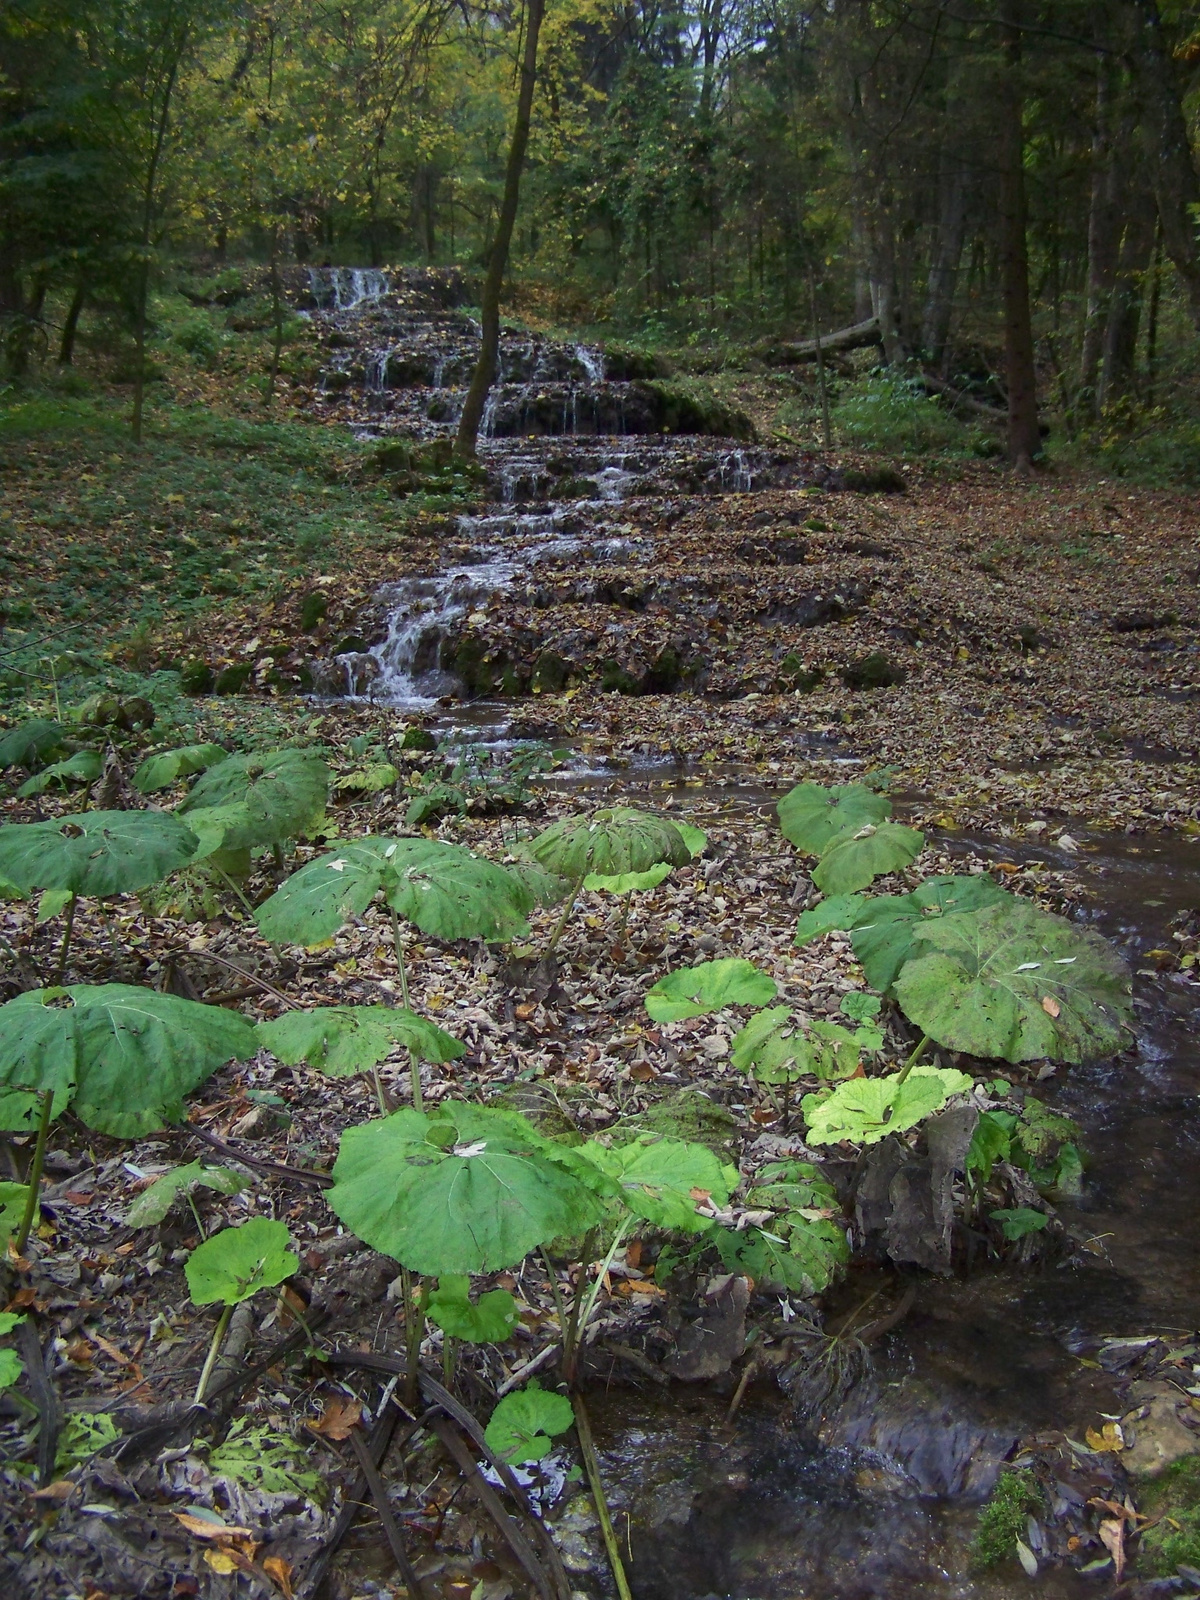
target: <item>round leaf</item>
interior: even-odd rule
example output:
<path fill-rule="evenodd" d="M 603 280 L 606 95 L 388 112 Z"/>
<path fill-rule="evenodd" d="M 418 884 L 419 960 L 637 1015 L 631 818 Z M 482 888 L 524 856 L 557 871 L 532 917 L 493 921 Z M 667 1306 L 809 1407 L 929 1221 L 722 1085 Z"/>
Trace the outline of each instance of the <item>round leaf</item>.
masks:
<path fill-rule="evenodd" d="M 302 1011 L 296 1009 L 258 1027 L 258 1037 L 279 1060 L 293 1065 L 301 1061 L 331 1076 L 346 1076 L 369 1070 L 387 1057 L 399 1044 L 408 1048 L 421 1060 L 440 1063 L 460 1058 L 465 1052 L 465 1045 L 408 1009 L 369 1005 L 326 1007 Z"/>
<path fill-rule="evenodd" d="M 215 742 L 181 747 L 147 757 L 136 770 L 131 781 L 133 785 L 140 793 L 147 794 L 169 787 L 182 777 L 203 772 L 228 758 L 228 752 Z"/>
<path fill-rule="evenodd" d="M 504 1396 L 493 1411 L 484 1435 L 489 1448 L 511 1466 L 541 1459 L 552 1449 L 551 1437 L 567 1431 L 575 1420 L 570 1400 L 565 1396 L 540 1389 L 535 1382 L 526 1388 Z"/>
<path fill-rule="evenodd" d="M 474 1304 L 469 1299 L 469 1278 L 464 1275 L 442 1275 L 436 1290 L 429 1297 L 424 1308 L 429 1316 L 448 1336 L 472 1343 L 502 1343 L 510 1338 L 519 1320 L 516 1302 L 512 1294 L 505 1290 L 499 1289 L 482 1294 Z"/>
<path fill-rule="evenodd" d="M 408 1108 L 344 1132 L 328 1201 L 341 1220 L 369 1245 L 415 1271 L 431 1275 L 495 1270 L 518 1263 L 530 1250 L 558 1236 L 580 1232 L 598 1216 L 597 1202 L 584 1185 L 541 1153 L 542 1140 L 514 1114 L 457 1102 L 443 1102 L 433 1119 Z"/>
<path fill-rule="evenodd" d="M 152 1226 L 163 1222 L 177 1197 L 198 1187 L 207 1188 L 224 1195 L 238 1194 L 247 1187 L 250 1179 L 226 1167 L 194 1161 L 161 1175 L 132 1202 L 126 1217 L 127 1226 L 136 1228 Z"/>
<path fill-rule="evenodd" d="M 19 1229 L 29 1197 L 29 1191 L 26 1185 L 9 1181 L 0 1181 L 0 1251 L 6 1246 L 9 1239 Z M 0 1335 L 9 1331 L 9 1327 L 0 1324 Z M 40 1210 L 35 1210 L 34 1227 L 40 1218 Z M 10 1313 L 0 1313 L 0 1318 L 10 1315 Z"/>
<path fill-rule="evenodd" d="M 329 769 L 319 753 L 313 750 L 289 749 L 227 757 L 202 775 L 178 808 L 181 815 L 196 810 L 235 805 L 244 807 L 242 826 L 227 832 L 224 843 L 226 848 L 253 847 L 273 844 L 304 832 L 323 815 L 329 788 Z"/>
<path fill-rule="evenodd" d="M 747 1274 L 763 1285 L 809 1297 L 826 1289 L 850 1258 L 845 1229 L 829 1218 L 808 1219 L 793 1213 L 767 1228 L 748 1227 L 740 1232 L 722 1228 L 716 1237 L 718 1251 L 726 1268 Z"/>
<path fill-rule="evenodd" d="M 923 926 L 934 917 L 957 911 L 972 911 L 988 904 L 1005 903 L 1013 898 L 984 874 L 959 877 L 943 876 L 927 880 L 908 896 L 858 897 L 862 906 L 850 926 L 852 945 L 871 986 L 882 991 L 888 990 L 913 949 L 914 940 L 920 939 Z"/>
<path fill-rule="evenodd" d="M 789 841 L 806 854 L 819 856 L 833 838 L 844 831 L 856 831 L 869 824 L 879 824 L 891 816 L 891 803 L 877 792 L 862 785 L 856 784 L 827 788 L 812 782 L 805 782 L 795 787 L 777 803 L 777 811 L 782 832 Z"/>
<path fill-rule="evenodd" d="M 829 896 L 814 907 L 802 913 L 798 919 L 795 940 L 796 946 L 802 947 L 817 938 L 836 931 L 845 931 L 854 927 L 866 908 L 879 904 L 860 894 Z"/>
<path fill-rule="evenodd" d="M 719 1206 L 725 1205 L 738 1179 L 737 1170 L 722 1163 L 707 1146 L 647 1133 L 624 1145 L 609 1147 L 591 1141 L 571 1151 L 572 1170 L 579 1170 L 575 1159 L 592 1164 L 616 1185 L 623 1202 L 635 1214 L 663 1228 L 686 1231 L 704 1231 L 712 1226 L 712 1218 L 697 1215 L 697 1202 L 710 1198 Z"/>
<path fill-rule="evenodd" d="M 530 854 L 546 869 L 574 883 L 592 873 L 608 875 L 642 872 L 660 863 L 683 867 L 692 859 L 692 852 L 680 829 L 670 821 L 630 808 L 608 808 L 597 811 L 590 819 L 564 818 L 543 832 L 528 847 Z"/>
<path fill-rule="evenodd" d="M 915 954 L 901 970 L 895 984 L 896 997 L 909 1018 L 939 1044 L 977 1056 L 1016 1062 L 1045 1058 L 1075 1063 L 1111 1055 L 1123 1046 L 1131 1012 L 1130 977 L 1114 949 L 1098 935 L 1014 897 L 974 912 L 951 913 L 922 924 Z"/>
<path fill-rule="evenodd" d="M 360 915 L 383 885 L 390 857 L 400 842 L 374 836 L 344 844 L 339 850 L 322 855 L 288 878 L 281 887 L 254 912 L 262 936 L 272 942 L 305 945 L 316 944 L 334 935 L 351 916 Z"/>
<path fill-rule="evenodd" d="M 199 842 L 191 830 L 173 816 L 158 811 L 96 811 L 30 824 L 0 826 L 0 873 L 26 894 L 42 889 L 62 889 L 81 895 L 100 896 L 134 892 L 162 880 L 192 859 Z"/>
<path fill-rule="evenodd" d="M 666 1022 L 708 1014 L 732 1005 L 764 1005 L 776 997 L 777 989 L 774 980 L 742 958 L 722 958 L 669 973 L 655 983 L 645 996 L 646 1010 L 655 1021 Z"/>
<path fill-rule="evenodd" d="M 372 793 L 377 793 L 396 784 L 399 780 L 400 774 L 395 766 L 387 762 L 380 762 L 358 771 L 351 772 L 336 779 L 334 787 L 338 792 L 351 790 Z"/>
<path fill-rule="evenodd" d="M 660 863 L 642 872 L 633 872 L 621 874 L 589 874 L 584 878 L 583 887 L 590 891 L 602 890 L 620 896 L 636 892 L 645 892 L 653 889 L 671 873 L 672 867 L 667 863 Z"/>
<path fill-rule="evenodd" d="M 0 1006 L 0 1087 L 72 1094 L 74 1112 L 91 1128 L 122 1138 L 139 1137 L 181 1117 L 183 1098 L 229 1059 L 248 1059 L 258 1047 L 253 1027 L 237 1013 L 133 986 L 115 984 L 29 991 Z"/>
<path fill-rule="evenodd" d="M 248 1299 L 260 1289 L 278 1286 L 299 1269 L 299 1258 L 289 1250 L 290 1237 L 285 1223 L 257 1216 L 239 1227 L 227 1228 L 208 1239 L 194 1250 L 185 1264 L 185 1274 L 191 1299 L 196 1306 L 217 1303 L 235 1305 Z"/>
<path fill-rule="evenodd" d="M 924 848 L 924 836 L 920 831 L 885 821 L 878 825 L 868 824 L 856 831 L 837 834 L 825 848 L 813 873 L 813 883 L 825 893 L 832 895 L 848 895 L 867 886 L 875 878 L 908 865 Z"/>
<path fill-rule="evenodd" d="M 952 1094 L 970 1091 L 974 1082 L 969 1076 L 954 1069 L 915 1066 L 903 1082 L 899 1073 L 880 1078 L 858 1078 L 844 1082 L 824 1101 L 809 1095 L 801 1102 L 808 1126 L 807 1141 L 811 1146 L 845 1141 L 868 1145 L 915 1125 L 942 1107 Z"/>
<path fill-rule="evenodd" d="M 385 897 L 399 915 L 414 923 L 425 935 L 444 940 L 478 937 L 488 940 L 506 941 L 527 931 L 526 915 L 535 901 L 532 893 L 515 875 L 459 846 L 423 839 L 400 839 L 388 861 L 392 874 L 384 884 Z"/>

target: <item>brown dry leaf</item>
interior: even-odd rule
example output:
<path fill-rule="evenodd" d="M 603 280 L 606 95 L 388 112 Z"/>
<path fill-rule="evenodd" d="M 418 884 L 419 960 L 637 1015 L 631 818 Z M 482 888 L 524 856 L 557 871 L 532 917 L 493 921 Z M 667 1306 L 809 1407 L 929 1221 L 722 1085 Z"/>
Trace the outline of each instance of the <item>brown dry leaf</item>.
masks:
<path fill-rule="evenodd" d="M 1042 1008 L 1051 1018 L 1058 1018 L 1061 1012 L 1061 1008 L 1058 1002 L 1051 996 L 1043 996 L 1041 1002 Z"/>
<path fill-rule="evenodd" d="M 1125 1534 L 1125 1523 L 1123 1518 L 1101 1521 L 1098 1531 L 1100 1538 L 1113 1557 L 1116 1579 L 1120 1582 L 1125 1564 L 1124 1538 Z"/>
<path fill-rule="evenodd" d="M 315 1422 L 310 1420 L 305 1423 L 310 1430 L 332 1440 L 345 1441 L 362 1416 L 362 1403 L 358 1400 L 335 1396 L 326 1402 L 321 1418 Z"/>
<path fill-rule="evenodd" d="M 659 1074 L 649 1062 L 639 1062 L 630 1069 L 630 1077 L 636 1082 L 643 1083 L 652 1081 L 657 1078 Z"/>
<path fill-rule="evenodd" d="M 130 1366 L 130 1359 L 111 1342 L 100 1334 L 91 1332 L 87 1336 L 93 1344 L 121 1366 Z"/>
<path fill-rule="evenodd" d="M 173 1512 L 172 1514 L 195 1537 L 206 1540 L 219 1541 L 254 1537 L 251 1529 L 239 1526 L 221 1524 L 189 1512 Z"/>
<path fill-rule="evenodd" d="M 1118 1453 L 1125 1449 L 1125 1440 L 1119 1424 L 1114 1422 L 1106 1422 L 1100 1432 L 1089 1427 L 1086 1432 L 1086 1442 L 1091 1449 L 1100 1452 Z"/>
<path fill-rule="evenodd" d="M 53 1482 L 35 1491 L 31 1491 L 31 1498 L 37 1500 L 58 1501 L 67 1499 L 77 1486 L 72 1480 L 62 1479 Z"/>
<path fill-rule="evenodd" d="M 537 1002 L 524 1002 L 514 1007 L 514 1014 L 517 1019 L 522 1021 L 526 1021 L 533 1017 L 537 1009 Z"/>
<path fill-rule="evenodd" d="M 241 1563 L 232 1552 L 222 1549 L 212 1549 L 204 1552 L 204 1561 L 216 1572 L 221 1575 L 230 1575 L 240 1570 Z"/>
<path fill-rule="evenodd" d="M 293 1591 L 291 1579 L 293 1569 L 291 1564 L 280 1556 L 269 1556 L 262 1561 L 262 1567 L 279 1587 L 287 1600 L 293 1600 Z"/>

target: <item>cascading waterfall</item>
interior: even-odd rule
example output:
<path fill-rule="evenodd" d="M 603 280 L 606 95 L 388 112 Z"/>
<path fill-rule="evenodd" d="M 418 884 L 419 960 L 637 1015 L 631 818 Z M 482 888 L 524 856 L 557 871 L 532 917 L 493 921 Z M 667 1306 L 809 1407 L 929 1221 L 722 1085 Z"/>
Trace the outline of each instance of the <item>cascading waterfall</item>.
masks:
<path fill-rule="evenodd" d="M 328 268 L 309 268 L 308 273 L 311 291 L 319 307 L 339 311 L 351 310 L 368 301 L 377 301 L 390 291 L 390 276 L 381 269 L 332 267 Z"/>

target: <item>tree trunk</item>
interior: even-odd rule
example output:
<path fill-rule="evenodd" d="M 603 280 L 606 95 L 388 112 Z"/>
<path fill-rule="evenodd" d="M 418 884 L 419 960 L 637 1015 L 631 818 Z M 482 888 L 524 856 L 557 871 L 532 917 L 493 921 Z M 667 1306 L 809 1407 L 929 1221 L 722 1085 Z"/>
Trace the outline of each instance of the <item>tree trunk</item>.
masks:
<path fill-rule="evenodd" d="M 1040 448 L 1036 385 L 1036 368 L 1029 293 L 1024 168 L 1023 101 L 1020 79 L 1020 0 L 1003 0 L 1001 7 L 1003 54 L 998 101 L 1001 124 L 998 141 L 1000 162 L 1000 246 L 1005 328 L 1006 378 L 1008 393 L 1007 451 L 1009 460 L 1020 471 L 1028 471 Z"/>
<path fill-rule="evenodd" d="M 1092 169 L 1087 241 L 1088 253 L 1085 321 L 1080 360 L 1080 404 L 1087 412 L 1095 412 L 1105 327 L 1115 270 L 1119 237 L 1118 210 L 1119 171 L 1112 140 L 1112 104 L 1115 88 L 1115 68 L 1109 56 L 1102 56 L 1098 64 L 1095 118 L 1092 143 Z"/>
<path fill-rule="evenodd" d="M 1125 226 L 1105 330 L 1103 374 L 1099 397 L 1101 411 L 1133 388 L 1139 327 L 1146 280 L 1154 247 L 1156 216 L 1148 185 L 1138 184 L 1135 177 L 1135 203 Z"/>
<path fill-rule="evenodd" d="M 959 269 L 965 236 L 967 191 L 965 163 L 956 155 L 943 151 L 939 188 L 939 218 L 936 244 L 929 271 L 926 299 L 922 321 L 921 344 L 923 355 L 936 371 L 944 372 Z"/>
<path fill-rule="evenodd" d="M 538 42 L 545 0 L 527 0 L 524 45 L 517 107 L 507 162 L 503 199 L 481 299 L 482 323 L 482 346 L 463 407 L 454 447 L 456 454 L 473 459 L 477 452 L 477 440 L 487 395 L 495 379 L 498 363 L 500 299 L 519 199 L 520 183 L 528 140 L 536 75 Z"/>
<path fill-rule="evenodd" d="M 87 298 L 87 286 L 82 282 L 77 285 L 63 325 L 58 361 L 60 365 L 68 366 L 72 363 L 79 319 Z"/>
<path fill-rule="evenodd" d="M 1200 208 L 1200 184 L 1190 145 L 1182 103 L 1179 79 L 1172 56 L 1163 36 L 1161 16 L 1155 0 L 1131 0 L 1138 28 L 1135 46 L 1135 62 L 1146 115 L 1155 195 L 1162 224 L 1164 247 L 1184 284 L 1193 320 L 1200 329 L 1200 244 L 1197 239 L 1195 218 Z"/>

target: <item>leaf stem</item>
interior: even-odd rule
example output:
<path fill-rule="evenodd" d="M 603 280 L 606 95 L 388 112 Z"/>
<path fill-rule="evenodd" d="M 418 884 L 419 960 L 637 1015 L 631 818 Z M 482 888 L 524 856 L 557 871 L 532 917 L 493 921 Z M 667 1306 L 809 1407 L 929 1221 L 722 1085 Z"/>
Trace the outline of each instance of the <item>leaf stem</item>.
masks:
<path fill-rule="evenodd" d="M 381 1115 L 388 1116 L 394 1108 L 390 1103 L 379 1073 L 377 1064 L 371 1068 L 375 1091 Z"/>
<path fill-rule="evenodd" d="M 545 952 L 548 955 L 554 951 L 561 936 L 569 916 L 574 906 L 575 899 L 581 888 L 586 874 L 581 874 L 575 881 L 568 892 L 563 911 L 552 933 Z"/>
<path fill-rule="evenodd" d="M 42 1102 L 34 1150 L 26 1178 L 28 1190 L 23 1214 L 15 1242 L 15 1247 L 18 1257 L 23 1254 L 37 1209 L 39 1191 L 53 1103 L 53 1090 L 49 1089 L 42 1092 Z"/>
<path fill-rule="evenodd" d="M 73 928 L 78 896 L 73 893 L 67 907 L 64 931 L 58 959 L 58 963 L 53 983 L 57 985 L 61 984 L 65 974 L 68 952 Z"/>
<path fill-rule="evenodd" d="M 922 1034 L 922 1036 L 903 1064 L 897 1082 L 897 1087 L 906 1080 L 912 1069 L 917 1063 L 932 1041 L 928 1034 Z"/>
<path fill-rule="evenodd" d="M 389 904 L 389 909 L 393 932 L 394 948 L 401 988 L 403 1006 L 407 1010 L 411 1010 L 400 928 L 398 915 L 394 907 Z M 420 1063 L 414 1051 L 410 1045 L 408 1049 L 412 1103 L 415 1110 L 422 1111 L 423 1100 L 420 1076 Z"/>
<path fill-rule="evenodd" d="M 444 1381 L 447 1388 L 452 1389 L 454 1382 L 457 1341 L 447 1333 L 443 1337 L 442 1360 Z"/>
<path fill-rule="evenodd" d="M 205 1362 L 201 1372 L 193 1400 L 193 1406 L 201 1406 L 208 1382 L 233 1311 L 233 1304 L 227 1304 L 223 1308 L 217 1323 Z"/>
<path fill-rule="evenodd" d="M 577 1436 L 600 1522 L 604 1543 L 620 1600 L 632 1600 L 631 1592 L 620 1553 L 619 1545 L 604 1493 L 599 1460 L 595 1447 L 587 1412 L 582 1398 L 576 1394 L 573 1401 Z"/>
<path fill-rule="evenodd" d="M 587 1271 L 596 1244 L 596 1229 L 591 1229 L 586 1236 L 583 1245 L 579 1283 L 575 1289 L 569 1321 L 564 1328 L 563 1353 L 563 1371 L 568 1385 L 573 1387 L 575 1376 L 575 1360 L 579 1323 Z"/>
<path fill-rule="evenodd" d="M 406 1368 L 405 1375 L 405 1403 L 411 1412 L 416 1403 L 418 1392 L 419 1366 L 424 1318 L 416 1306 L 414 1292 L 420 1286 L 420 1277 L 401 1266 L 402 1299 L 405 1319 Z"/>
<path fill-rule="evenodd" d="M 586 1302 L 579 1331 L 586 1330 L 605 1277 L 621 1244 L 634 1224 L 635 1219 L 631 1213 L 618 1226 L 611 1245 L 596 1275 Z"/>

